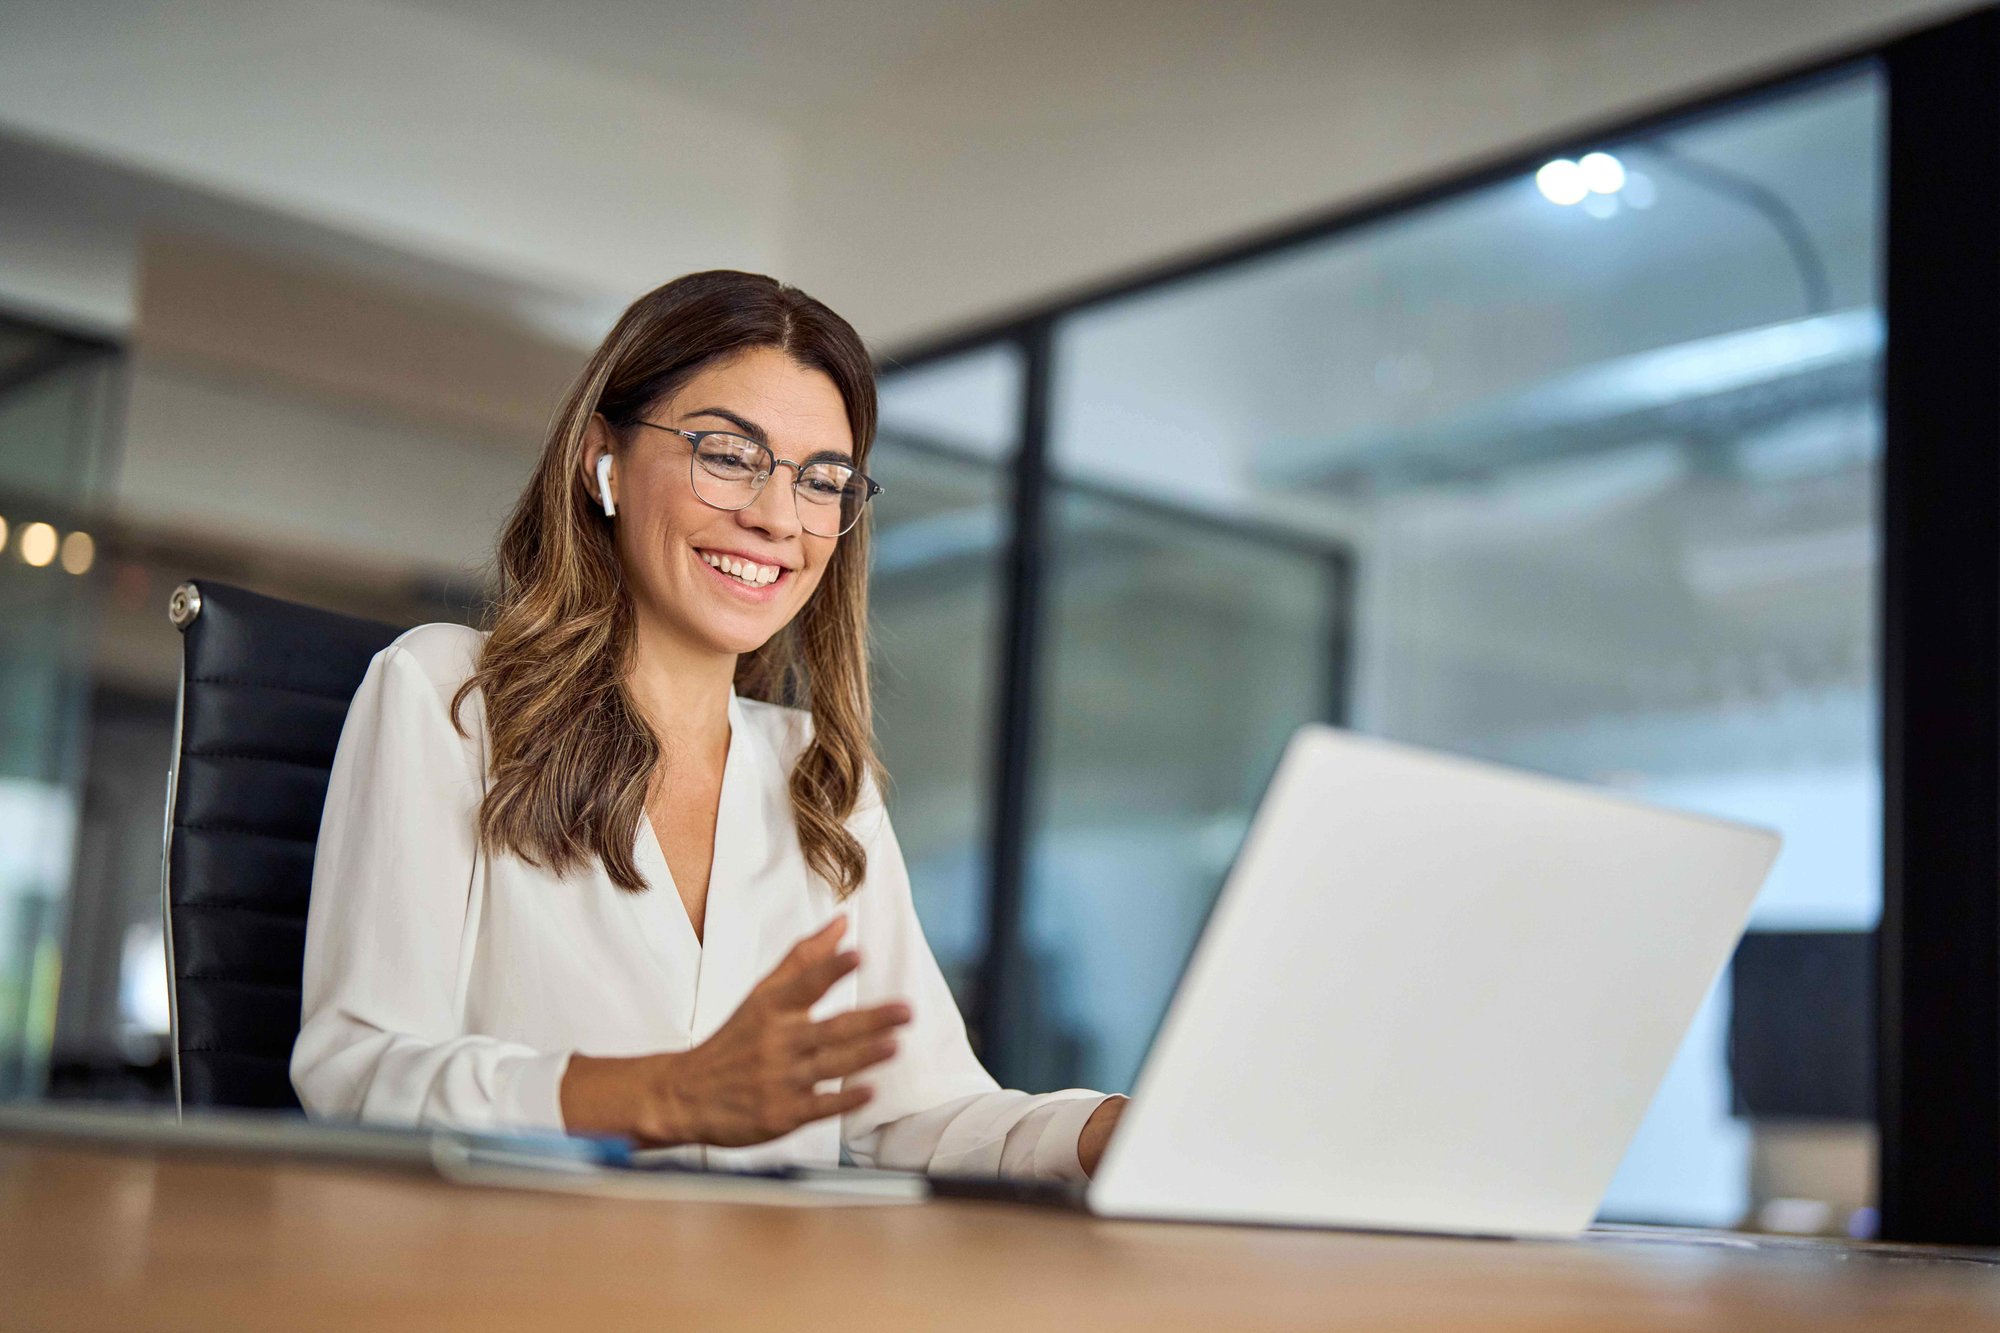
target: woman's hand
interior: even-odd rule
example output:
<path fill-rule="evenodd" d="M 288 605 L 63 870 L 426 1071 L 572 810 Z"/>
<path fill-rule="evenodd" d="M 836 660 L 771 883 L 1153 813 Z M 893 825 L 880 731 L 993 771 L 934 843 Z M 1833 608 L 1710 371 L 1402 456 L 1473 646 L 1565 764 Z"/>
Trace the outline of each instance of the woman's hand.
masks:
<path fill-rule="evenodd" d="M 1113 1096 L 1106 1099 L 1092 1114 L 1081 1131 L 1078 1146 L 1079 1160 L 1086 1175 L 1094 1176 L 1118 1122 L 1129 1099 L 1122 1096 Z"/>
<path fill-rule="evenodd" d="M 777 1138 L 811 1122 L 857 1109 L 871 1098 L 865 1086 L 818 1093 L 816 1084 L 850 1077 L 889 1059 L 897 1050 L 893 1030 L 911 1019 L 907 1004 L 889 1003 L 813 1021 L 808 1011 L 841 978 L 859 966 L 859 954 L 838 951 L 847 923 L 840 918 L 798 943 L 711 1038 L 688 1051 L 621 1061 L 573 1056 L 561 1090 L 565 1126 L 572 1134 L 610 1129 L 652 1145 L 696 1143 L 738 1147 Z"/>
<path fill-rule="evenodd" d="M 838 917 L 819 932 L 799 942 L 710 1039 L 672 1060 L 658 1084 L 657 1106 L 663 1117 L 651 1136 L 663 1141 L 742 1146 L 777 1138 L 811 1122 L 857 1109 L 873 1095 L 865 1086 L 821 1094 L 814 1086 L 827 1080 L 844 1079 L 889 1059 L 897 1051 L 892 1031 L 910 1020 L 910 1008 L 898 1002 L 851 1011 L 815 1023 L 807 1013 L 834 983 L 860 965 L 858 953 L 838 951 L 847 921 Z"/>

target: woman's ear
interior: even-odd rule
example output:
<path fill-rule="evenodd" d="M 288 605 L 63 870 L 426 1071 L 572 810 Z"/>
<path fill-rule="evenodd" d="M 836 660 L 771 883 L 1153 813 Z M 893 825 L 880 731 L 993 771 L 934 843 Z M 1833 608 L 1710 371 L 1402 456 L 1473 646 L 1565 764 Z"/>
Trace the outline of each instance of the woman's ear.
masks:
<path fill-rule="evenodd" d="M 593 413 L 586 429 L 581 461 L 585 476 L 584 485 L 609 518 L 616 515 L 615 468 L 613 446 L 616 438 L 601 413 Z"/>
<path fill-rule="evenodd" d="M 613 465 L 613 457 L 607 453 L 599 457 L 596 469 L 599 502 L 606 517 L 616 517 L 616 507 L 611 472 Z"/>

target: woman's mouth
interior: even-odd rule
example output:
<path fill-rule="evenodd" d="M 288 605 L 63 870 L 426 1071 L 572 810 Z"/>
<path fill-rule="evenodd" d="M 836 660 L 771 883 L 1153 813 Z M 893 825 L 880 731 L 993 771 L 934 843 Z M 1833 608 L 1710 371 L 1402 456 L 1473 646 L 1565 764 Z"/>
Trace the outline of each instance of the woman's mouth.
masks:
<path fill-rule="evenodd" d="M 769 591 L 790 572 L 783 566 L 758 562 L 744 557 L 713 551 L 697 549 L 696 553 L 700 560 L 726 582 L 745 592 L 759 593 Z"/>

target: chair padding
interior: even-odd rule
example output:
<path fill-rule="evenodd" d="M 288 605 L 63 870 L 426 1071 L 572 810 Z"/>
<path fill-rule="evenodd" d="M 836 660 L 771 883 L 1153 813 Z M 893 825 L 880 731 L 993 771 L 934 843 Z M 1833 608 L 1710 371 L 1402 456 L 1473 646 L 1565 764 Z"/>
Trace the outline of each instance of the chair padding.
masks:
<path fill-rule="evenodd" d="M 197 584 L 201 611 L 183 630 L 184 676 L 165 886 L 170 931 L 179 1097 L 182 1105 L 297 1109 L 287 1067 L 300 1022 L 303 948 L 315 843 L 332 761 L 349 704 L 374 655 L 403 631 L 391 625 L 325 612 L 206 581 Z"/>

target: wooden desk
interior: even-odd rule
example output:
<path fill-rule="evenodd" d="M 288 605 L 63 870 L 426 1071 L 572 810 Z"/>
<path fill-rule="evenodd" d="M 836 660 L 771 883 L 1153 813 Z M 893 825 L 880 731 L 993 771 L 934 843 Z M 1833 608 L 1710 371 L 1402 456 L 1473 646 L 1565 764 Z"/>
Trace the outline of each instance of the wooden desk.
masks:
<path fill-rule="evenodd" d="M 1695 1244 L 1626 1241 L 1490 1242 L 1244 1228 L 1107 1222 L 1008 1205 L 940 1202 L 914 1207 L 800 1210 L 717 1204 L 647 1203 L 457 1188 L 425 1178 L 318 1165 L 126 1156 L 0 1141 L 0 1329 L 122 1329 L 645 1330 L 660 1333 L 737 1329 L 888 1330 L 1228 1330 L 1262 1328 L 1625 1330 L 1634 1329 L 2000 1329 L 2000 1267 L 1804 1248 L 1749 1251 Z"/>

